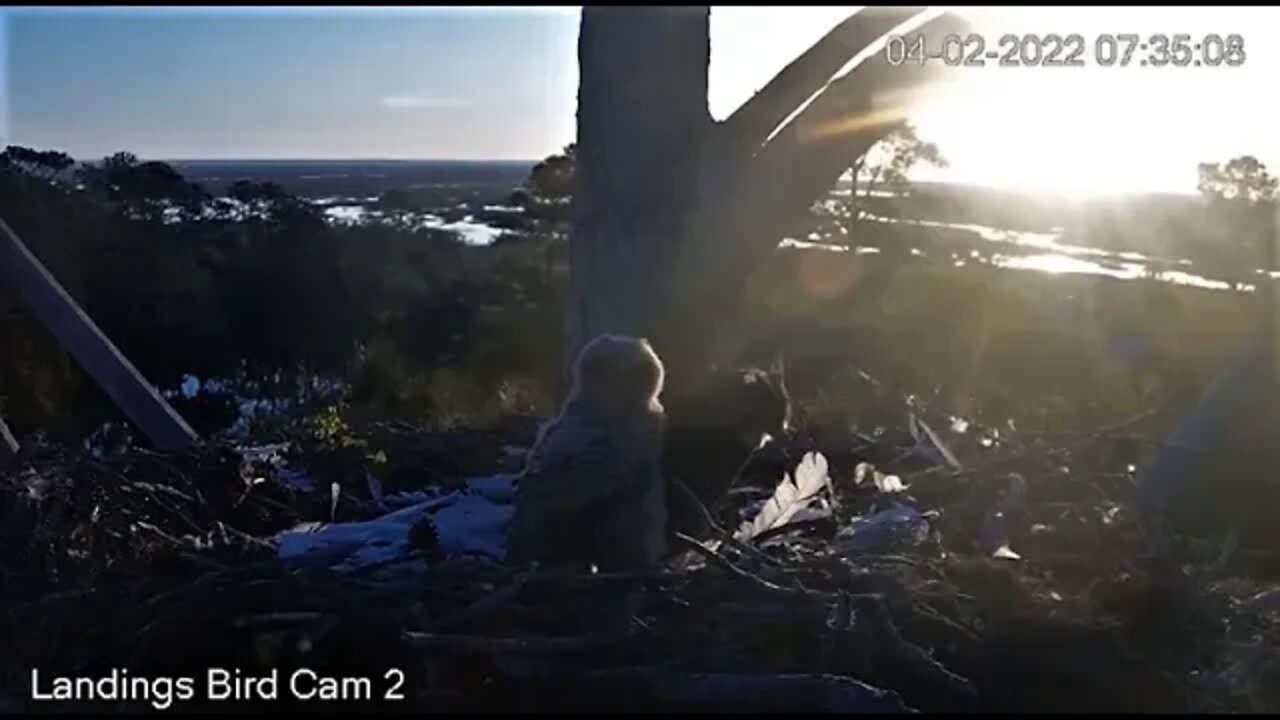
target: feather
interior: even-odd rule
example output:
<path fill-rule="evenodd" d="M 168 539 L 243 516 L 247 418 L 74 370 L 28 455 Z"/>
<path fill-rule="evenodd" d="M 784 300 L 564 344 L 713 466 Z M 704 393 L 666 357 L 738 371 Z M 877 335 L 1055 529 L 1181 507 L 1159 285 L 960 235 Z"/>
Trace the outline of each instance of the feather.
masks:
<path fill-rule="evenodd" d="M 898 476 L 893 474 L 886 475 L 878 471 L 873 471 L 874 483 L 879 491 L 885 493 L 896 493 L 905 491 L 907 487 Z"/>
<path fill-rule="evenodd" d="M 810 452 L 803 457 L 794 474 L 787 473 L 777 487 L 774 494 L 761 508 L 752 521 L 744 523 L 736 534 L 738 541 L 749 540 L 768 530 L 786 525 L 801 511 L 809 508 L 824 488 L 828 487 L 829 480 L 827 459 L 821 453 Z"/>
<path fill-rule="evenodd" d="M 876 472 L 874 466 L 870 463 L 864 461 L 858 463 L 855 469 L 854 480 L 853 479 L 855 485 L 860 485 L 866 478 L 870 474 Z"/>

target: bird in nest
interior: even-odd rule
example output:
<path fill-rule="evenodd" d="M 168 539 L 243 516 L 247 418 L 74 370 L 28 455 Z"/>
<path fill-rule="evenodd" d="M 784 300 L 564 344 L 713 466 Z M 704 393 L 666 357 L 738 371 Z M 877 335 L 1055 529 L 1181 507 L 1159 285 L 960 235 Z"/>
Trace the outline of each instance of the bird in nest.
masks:
<path fill-rule="evenodd" d="M 666 371 L 650 343 L 642 338 L 609 334 L 592 339 L 579 353 L 572 368 L 572 386 L 559 414 L 542 426 L 518 473 L 469 479 L 465 489 L 441 497 L 425 496 L 409 506 L 370 521 L 295 528 L 282 539 L 281 557 L 329 555 L 348 557 L 357 565 L 385 561 L 413 547 L 433 555 L 460 552 L 502 558 L 511 563 L 627 571 L 648 570 L 663 560 L 676 530 L 696 536 L 707 530 L 703 506 L 714 506 L 727 492 L 744 461 L 760 446 L 763 435 L 785 432 L 790 414 L 785 389 L 777 376 L 758 370 L 721 372 L 699 393 L 688 397 L 671 428 L 661 399 Z M 669 472 L 680 491 L 664 478 Z"/>
<path fill-rule="evenodd" d="M 627 571 L 647 570 L 665 554 L 666 509 L 661 469 L 661 453 L 665 416 L 660 400 L 665 374 L 661 361 L 645 338 L 609 334 L 596 337 L 580 351 L 573 366 L 572 388 L 558 415 L 541 427 L 519 473 L 470 478 L 463 489 L 440 496 L 426 495 L 407 506 L 366 522 L 325 524 L 309 523 L 281 535 L 281 558 L 342 563 L 354 567 L 387 562 L 415 548 L 430 557 L 460 552 L 505 559 L 511 563 Z M 379 505 L 393 500 L 378 497 Z"/>
<path fill-rule="evenodd" d="M 516 508 L 508 539 L 508 560 L 518 563 L 537 561 L 545 565 L 593 565 L 601 570 L 640 570 L 654 565 L 665 552 L 665 495 L 661 467 L 665 414 L 660 398 L 665 378 L 663 364 L 646 339 L 605 333 L 583 346 L 572 368 L 572 387 L 559 415 L 542 427 L 517 479 Z"/>

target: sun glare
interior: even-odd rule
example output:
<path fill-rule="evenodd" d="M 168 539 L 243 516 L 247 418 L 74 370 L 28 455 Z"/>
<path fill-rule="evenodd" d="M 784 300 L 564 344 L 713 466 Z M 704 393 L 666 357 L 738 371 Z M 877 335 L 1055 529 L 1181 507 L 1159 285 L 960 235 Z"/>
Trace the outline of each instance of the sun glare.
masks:
<path fill-rule="evenodd" d="M 960 78 L 931 96 L 913 117 L 922 136 L 940 145 L 951 164 L 948 180 L 1076 197 L 1137 191 L 1179 192 L 1195 189 L 1195 165 L 1181 153 L 1169 153 L 1170 147 L 1184 141 L 1187 129 L 1183 123 L 1159 122 L 1130 99 L 1133 94 L 1155 93 L 1152 83 L 1135 86 L 1134 79 L 1085 70 L 1077 74 L 1045 78 L 1042 71 L 1019 73 L 998 70 Z"/>
<path fill-rule="evenodd" d="M 1063 68 L 1014 68 L 994 66 L 956 70 L 948 81 L 931 93 L 912 115 L 922 136 L 939 144 L 953 166 L 940 175 L 948 180 L 1076 197 L 1138 192 L 1195 192 L 1197 163 L 1242 154 L 1274 156 L 1278 147 L 1266 127 L 1276 120 L 1270 102 L 1258 103 L 1265 70 L 1276 67 L 1275 56 L 1260 33 L 1246 33 L 1248 9 L 1208 8 L 1174 8 L 1158 15 L 1145 8 L 1033 8 L 962 9 L 989 43 L 1003 34 L 1079 33 L 1086 39 L 1088 66 Z M 1093 42 L 1100 34 L 1133 33 L 1143 36 L 1194 31 L 1199 35 L 1243 33 L 1249 58 L 1243 67 L 1101 67 L 1093 64 Z"/>
<path fill-rule="evenodd" d="M 946 81 L 929 88 L 910 115 L 923 138 L 937 143 L 949 161 L 950 168 L 921 170 L 917 179 L 951 181 L 1076 197 L 1138 192 L 1195 192 L 1197 164 L 1250 153 L 1271 164 L 1280 163 L 1280 145 L 1270 129 L 1278 119 L 1265 90 L 1280 64 L 1271 35 L 1280 35 L 1280 9 L 1201 7 L 1189 8 L 1001 8 L 949 8 L 972 20 L 973 30 L 994 46 L 1002 34 L 1079 33 L 1087 42 L 1087 67 L 1013 68 L 990 64 L 984 68 L 957 68 Z M 779 70 L 856 8 L 714 8 L 712 14 L 712 109 L 715 117 L 726 117 Z M 1145 37 L 1155 33 L 1240 34 L 1246 39 L 1247 60 L 1242 67 L 1099 67 L 1091 60 L 1098 35 L 1132 33 Z"/>

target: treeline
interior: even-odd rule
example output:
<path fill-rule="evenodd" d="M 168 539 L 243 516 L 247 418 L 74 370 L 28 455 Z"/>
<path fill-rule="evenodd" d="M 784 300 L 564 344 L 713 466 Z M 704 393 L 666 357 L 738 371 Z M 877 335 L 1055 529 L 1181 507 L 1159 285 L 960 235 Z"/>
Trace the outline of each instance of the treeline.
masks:
<path fill-rule="evenodd" d="M 93 164 L 77 164 L 64 153 L 10 146 L 0 157 L 0 213 L 78 302 L 155 385 L 172 389 L 188 375 L 288 387 L 313 374 L 351 380 L 350 396 L 372 411 L 412 420 L 449 415 L 440 400 L 469 392 L 484 397 L 482 386 L 553 373 L 555 347 L 541 339 L 559 334 L 562 301 L 554 265 L 557 219 L 527 188 L 511 199 L 531 206 L 528 234 L 491 248 L 467 247 L 451 232 L 392 222 L 333 227 L 309 204 L 272 182 L 237 181 L 224 196 L 214 196 L 170 166 L 119 153 Z M 18 432 L 82 433 L 116 414 L 96 388 L 27 311 L 10 288 L 0 289 L 0 410 Z M 208 429 L 225 425 L 237 412 L 229 396 L 212 408 L 204 398 L 177 400 L 192 421 Z M 509 403 L 536 406 L 542 398 L 511 390 Z M 447 375 L 465 368 L 466 383 Z"/>
<path fill-rule="evenodd" d="M 0 155 L 0 214 L 153 383 L 175 389 L 187 375 L 225 380 L 215 392 L 174 399 L 177 409 L 203 433 L 229 426 L 242 411 L 234 394 L 295 395 L 314 377 L 338 380 L 343 414 L 427 424 L 471 426 L 507 416 L 550 413 L 558 396 L 568 274 L 566 242 L 574 158 L 573 147 L 534 166 L 525 184 L 500 201 L 524 211 L 502 215 L 514 233 L 485 248 L 466 245 L 450 232 L 423 227 L 413 216 L 426 210 L 411 193 L 387 192 L 376 205 L 379 221 L 347 226 L 328 225 L 317 209 L 272 182 L 238 182 L 216 197 L 167 165 L 121 154 L 80 166 L 63 154 L 12 148 Z M 1105 423 L 1156 405 L 1179 408 L 1190 402 L 1221 367 L 1222 359 L 1263 326 L 1258 295 L 1209 291 L 1169 284 L 1003 270 L 979 264 L 916 261 L 902 253 L 861 254 L 781 249 L 747 286 L 745 322 L 725 338 L 742 362 L 766 362 L 783 350 L 799 418 L 844 427 L 880 405 L 897 411 L 906 395 L 955 415 L 997 424 L 1019 416 L 1019 427 Z M 41 430 L 75 439 L 119 414 L 6 287 L 0 288 L 0 410 L 20 434 Z M 1274 196 L 1275 184 L 1263 168 L 1237 161 L 1202 169 L 1210 208 L 1253 225 Z M 908 247 L 899 236 L 872 237 L 858 226 L 856 242 Z M 1238 232 L 1226 240 L 1240 248 L 1253 233 Z"/>

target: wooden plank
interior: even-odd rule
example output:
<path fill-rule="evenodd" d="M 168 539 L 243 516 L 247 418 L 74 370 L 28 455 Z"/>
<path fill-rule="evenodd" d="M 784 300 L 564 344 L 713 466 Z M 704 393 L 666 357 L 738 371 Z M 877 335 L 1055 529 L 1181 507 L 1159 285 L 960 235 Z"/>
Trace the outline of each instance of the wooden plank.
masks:
<path fill-rule="evenodd" d="M 3 417 L 0 417 L 0 459 L 2 459 L 7 455 L 17 455 L 20 451 L 20 446 L 15 437 L 6 423 Z"/>
<path fill-rule="evenodd" d="M 168 451 L 185 449 L 198 440 L 197 435 L 172 407 L 105 335 L 4 221 L 0 218 L 0 280 L 11 284 L 42 323 L 106 393 L 126 416 L 136 424 L 156 448 Z"/>

